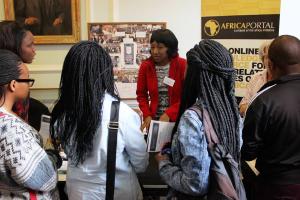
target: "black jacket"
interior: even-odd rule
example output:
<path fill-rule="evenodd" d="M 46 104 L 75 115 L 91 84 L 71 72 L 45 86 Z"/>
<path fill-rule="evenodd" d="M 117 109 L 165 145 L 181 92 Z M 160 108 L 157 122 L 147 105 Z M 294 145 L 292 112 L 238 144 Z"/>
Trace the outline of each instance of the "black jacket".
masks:
<path fill-rule="evenodd" d="M 247 111 L 244 123 L 243 135 L 242 158 L 246 160 L 252 160 L 257 158 L 256 167 L 260 172 L 260 177 L 268 183 L 281 184 L 300 184 L 300 74 L 295 75 L 288 75 L 268 83 L 263 87 L 251 104 Z"/>

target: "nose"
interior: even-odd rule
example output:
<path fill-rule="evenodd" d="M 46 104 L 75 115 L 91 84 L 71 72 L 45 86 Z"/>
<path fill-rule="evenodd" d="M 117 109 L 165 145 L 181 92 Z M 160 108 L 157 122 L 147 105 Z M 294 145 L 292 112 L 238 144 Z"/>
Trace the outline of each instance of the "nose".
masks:
<path fill-rule="evenodd" d="M 36 54 L 36 47 L 34 46 L 33 45 L 32 50 L 34 54 L 35 56 Z"/>
<path fill-rule="evenodd" d="M 157 54 L 158 52 L 158 48 L 154 48 L 151 50 L 153 54 Z"/>

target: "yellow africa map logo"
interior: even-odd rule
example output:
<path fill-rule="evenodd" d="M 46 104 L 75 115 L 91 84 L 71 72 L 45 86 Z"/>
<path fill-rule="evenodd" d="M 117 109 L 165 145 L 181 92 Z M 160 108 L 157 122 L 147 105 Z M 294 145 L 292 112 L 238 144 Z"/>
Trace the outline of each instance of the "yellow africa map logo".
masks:
<path fill-rule="evenodd" d="M 209 36 L 215 36 L 219 33 L 220 29 L 220 27 L 219 23 L 215 20 L 211 19 L 212 20 L 209 20 L 205 23 L 204 28 L 204 32 Z"/>

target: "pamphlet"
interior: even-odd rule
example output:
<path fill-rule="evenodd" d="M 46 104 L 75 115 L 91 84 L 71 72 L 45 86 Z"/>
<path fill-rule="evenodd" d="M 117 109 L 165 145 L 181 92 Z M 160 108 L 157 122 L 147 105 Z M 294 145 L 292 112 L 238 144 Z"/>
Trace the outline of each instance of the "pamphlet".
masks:
<path fill-rule="evenodd" d="M 171 141 L 172 131 L 174 127 L 175 123 L 173 122 L 165 122 L 152 120 L 150 124 L 149 133 L 148 132 L 147 151 L 150 152 L 159 152 L 163 146 L 166 143 Z"/>
<path fill-rule="evenodd" d="M 52 145 L 50 137 L 50 123 L 51 117 L 47 115 L 42 115 L 41 118 L 41 123 L 40 132 L 39 132 L 42 138 L 43 142 L 43 147 L 46 149 L 52 146 Z"/>

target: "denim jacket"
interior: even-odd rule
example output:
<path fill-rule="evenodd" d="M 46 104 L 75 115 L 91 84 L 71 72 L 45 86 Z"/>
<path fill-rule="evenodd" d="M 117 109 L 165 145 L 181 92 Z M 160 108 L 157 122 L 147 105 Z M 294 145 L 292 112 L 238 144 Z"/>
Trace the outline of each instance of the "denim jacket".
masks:
<path fill-rule="evenodd" d="M 159 165 L 159 169 L 160 175 L 165 182 L 173 189 L 182 193 L 194 196 L 202 196 L 206 194 L 208 190 L 209 175 L 209 171 L 211 159 L 207 150 L 207 142 L 205 137 L 204 128 L 203 124 L 198 117 L 195 111 L 190 110 L 186 110 L 182 116 L 179 123 L 177 130 L 173 138 L 172 143 L 172 154 L 173 162 L 166 160 L 160 161 Z M 172 191 L 170 191 L 169 195 L 172 195 Z"/>
<path fill-rule="evenodd" d="M 159 161 L 159 171 L 162 178 L 171 188 L 167 197 L 179 196 L 183 199 L 194 199 L 193 196 L 198 200 L 200 196 L 204 196 L 208 192 L 209 182 L 209 175 L 211 158 L 207 149 L 207 141 L 205 136 L 204 127 L 202 122 L 195 111 L 187 109 L 181 117 L 176 133 L 174 135 L 172 142 L 172 161 L 168 160 Z M 243 121 L 241 117 L 239 120 L 239 129 L 240 149 L 243 143 L 242 137 Z M 179 195 L 178 192 L 184 193 Z"/>

